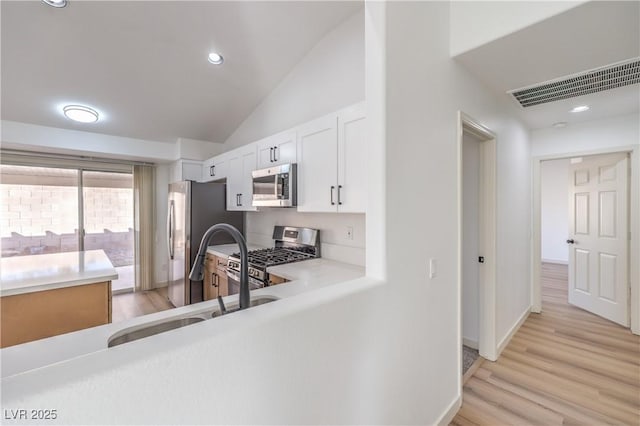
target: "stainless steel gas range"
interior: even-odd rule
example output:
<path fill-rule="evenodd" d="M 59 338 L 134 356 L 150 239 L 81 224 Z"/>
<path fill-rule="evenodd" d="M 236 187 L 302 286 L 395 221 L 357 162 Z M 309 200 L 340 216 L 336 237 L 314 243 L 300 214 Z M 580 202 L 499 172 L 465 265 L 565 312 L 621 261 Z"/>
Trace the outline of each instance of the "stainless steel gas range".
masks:
<path fill-rule="evenodd" d="M 251 290 L 264 287 L 269 285 L 268 267 L 278 265 L 306 260 L 320 257 L 320 238 L 318 229 L 281 226 L 275 226 L 273 234 L 274 247 L 250 251 L 248 255 L 249 267 L 249 284 Z M 239 293 L 240 261 L 240 253 L 235 253 L 228 258 L 227 270 L 228 278 L 229 294 L 235 294 Z"/>

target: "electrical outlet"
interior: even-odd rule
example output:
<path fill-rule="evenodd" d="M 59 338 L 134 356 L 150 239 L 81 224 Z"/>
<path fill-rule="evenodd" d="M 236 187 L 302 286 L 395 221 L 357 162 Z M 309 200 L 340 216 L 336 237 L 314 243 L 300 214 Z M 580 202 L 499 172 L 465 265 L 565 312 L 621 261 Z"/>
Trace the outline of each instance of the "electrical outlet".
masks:
<path fill-rule="evenodd" d="M 353 240 L 353 232 L 354 234 L 353 228 L 352 226 L 348 226 L 346 232 L 346 239 L 351 240 Z"/>

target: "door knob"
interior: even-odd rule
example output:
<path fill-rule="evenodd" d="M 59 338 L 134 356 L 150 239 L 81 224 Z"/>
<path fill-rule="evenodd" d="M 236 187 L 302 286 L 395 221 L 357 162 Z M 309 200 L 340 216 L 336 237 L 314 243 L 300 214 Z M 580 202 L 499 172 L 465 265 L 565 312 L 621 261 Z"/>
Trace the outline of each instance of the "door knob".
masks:
<path fill-rule="evenodd" d="M 574 239 L 567 239 L 566 242 L 568 244 L 575 244 L 575 243 Z"/>

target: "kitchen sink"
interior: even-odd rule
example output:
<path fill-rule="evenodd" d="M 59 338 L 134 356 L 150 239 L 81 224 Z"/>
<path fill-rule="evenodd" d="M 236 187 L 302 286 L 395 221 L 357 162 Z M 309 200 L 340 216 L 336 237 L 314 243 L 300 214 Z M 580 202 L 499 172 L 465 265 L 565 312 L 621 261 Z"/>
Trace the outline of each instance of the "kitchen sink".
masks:
<path fill-rule="evenodd" d="M 108 342 L 108 347 L 111 347 L 126 343 L 154 335 L 200 322 L 206 319 L 202 317 L 190 317 L 186 318 L 175 319 L 145 327 L 130 331 L 119 332 L 113 335 Z"/>
<path fill-rule="evenodd" d="M 108 347 L 112 347 L 168 331 L 204 321 L 209 318 L 215 318 L 221 316 L 220 310 L 216 310 L 211 313 L 202 313 L 189 317 L 168 320 L 160 323 L 146 326 L 138 326 L 119 331 L 110 337 L 108 341 Z M 278 298 L 270 296 L 263 296 L 250 300 L 250 307 L 254 307 L 277 300 Z M 229 311 L 237 310 L 238 304 L 233 304 L 227 307 Z"/>
<path fill-rule="evenodd" d="M 271 296 L 264 296 L 258 297 L 250 300 L 250 307 L 254 307 L 277 300 L 279 298 Z M 238 304 L 232 304 L 226 307 L 228 311 L 233 311 L 238 308 Z M 211 314 L 212 319 L 221 316 L 221 312 L 217 310 Z"/>

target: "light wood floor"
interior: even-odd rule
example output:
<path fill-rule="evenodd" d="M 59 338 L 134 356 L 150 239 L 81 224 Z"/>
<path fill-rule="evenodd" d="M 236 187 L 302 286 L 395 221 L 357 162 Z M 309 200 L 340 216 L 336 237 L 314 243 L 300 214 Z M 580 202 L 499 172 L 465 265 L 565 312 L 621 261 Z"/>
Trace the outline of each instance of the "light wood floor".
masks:
<path fill-rule="evenodd" d="M 135 292 L 118 294 L 112 296 L 112 322 L 119 322 L 131 318 L 170 309 L 174 307 L 167 299 L 167 288 L 161 288 L 159 289 L 142 292 Z"/>
<path fill-rule="evenodd" d="M 531 314 L 496 362 L 484 361 L 463 387 L 463 404 L 453 421 L 452 425 L 518 425 L 537 424 L 544 425 L 569 424 L 592 425 L 619 424 L 640 425 L 640 337 L 631 334 L 629 330 L 580 309 L 567 305 L 567 266 L 544 264 L 542 272 L 543 313 Z"/>

